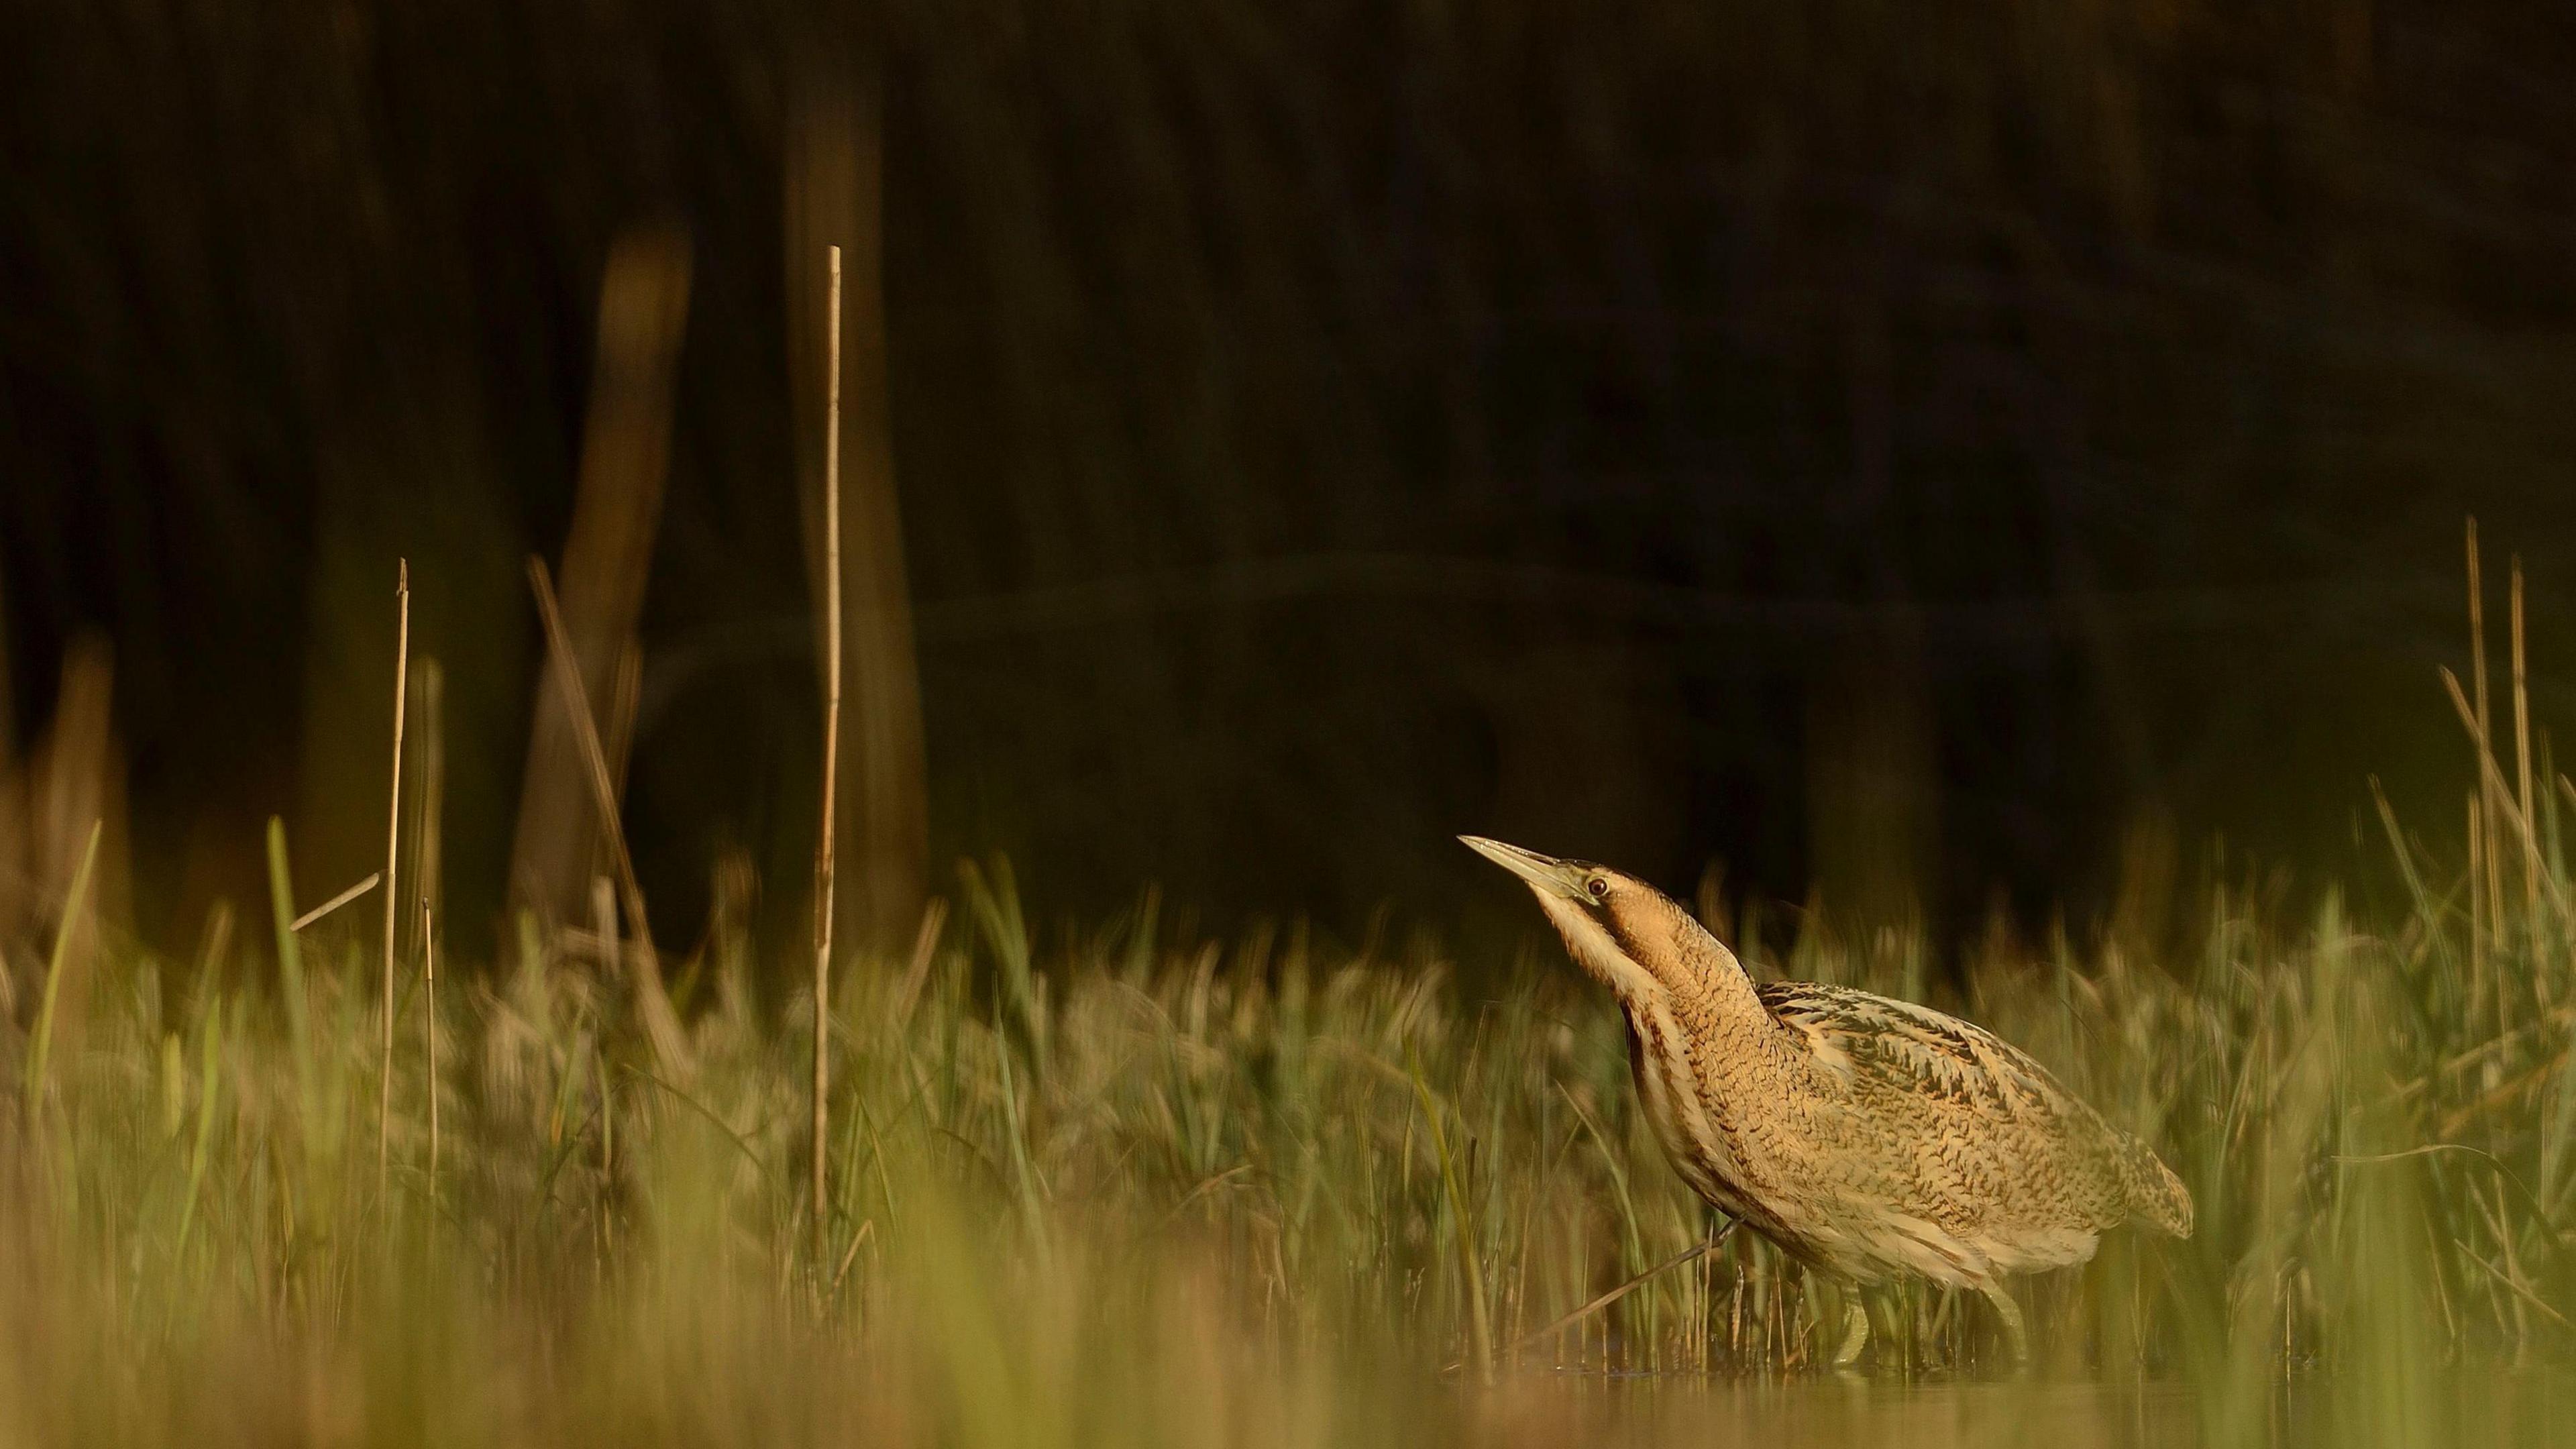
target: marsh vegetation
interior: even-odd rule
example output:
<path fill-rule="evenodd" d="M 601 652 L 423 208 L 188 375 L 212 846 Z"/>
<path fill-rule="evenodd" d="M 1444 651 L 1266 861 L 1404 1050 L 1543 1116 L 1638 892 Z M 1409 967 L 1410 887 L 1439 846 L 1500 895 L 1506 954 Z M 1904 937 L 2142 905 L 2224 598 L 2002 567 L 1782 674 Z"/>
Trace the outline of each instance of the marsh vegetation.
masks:
<path fill-rule="evenodd" d="M 1617 1015 L 1546 951 L 1467 979 L 1429 940 L 1329 950 L 1294 929 L 1207 942 L 1166 926 L 1152 897 L 1093 931 L 1033 929 L 1005 862 L 964 870 L 956 919 L 908 956 L 845 959 L 831 1015 L 833 1168 L 820 1256 L 804 1208 L 809 1009 L 758 1004 L 747 943 L 719 932 L 673 974 L 686 1052 L 657 1059 L 595 937 L 527 931 L 513 960 L 438 997 L 439 1078 L 426 1077 L 421 996 L 403 992 L 384 1181 L 376 1175 L 380 1042 L 374 941 L 348 912 L 274 937 L 170 963 L 103 949 L 78 1033 L 11 1037 L 0 1415 L 27 1442 L 528 1442 L 1342 1443 L 1478 1437 L 1547 1442 L 1569 1425 L 1753 1425 L 1830 1440 L 1876 1423 L 1914 1435 L 2079 1420 L 2093 1440 L 2408 1442 L 2532 1440 L 2566 1404 L 2576 1146 L 2569 931 L 2558 812 L 2541 795 L 2529 855 L 2465 874 L 2388 819 L 2389 881 L 2290 916 L 2275 887 L 2212 876 L 2199 912 L 2165 942 L 1992 939 L 1968 961 L 1955 1005 L 2032 1050 L 2114 1120 L 2156 1141 L 2199 1199 L 2200 1231 L 2184 1244 L 2113 1239 L 2090 1267 L 2022 1285 L 2042 1360 L 2034 1380 L 1994 1385 L 2000 1342 L 1971 1299 L 1910 1287 L 1881 1294 L 1867 1389 L 1819 1373 L 1840 1318 L 1830 1290 L 1748 1235 L 1537 1342 L 1528 1332 L 1713 1229 L 1709 1213 L 1662 1165 L 1633 1104 Z M 1927 942 L 1773 911 L 1719 921 L 1756 970 L 1938 996 Z M 10 962 L 16 992 L 44 991 L 47 963 Z"/>

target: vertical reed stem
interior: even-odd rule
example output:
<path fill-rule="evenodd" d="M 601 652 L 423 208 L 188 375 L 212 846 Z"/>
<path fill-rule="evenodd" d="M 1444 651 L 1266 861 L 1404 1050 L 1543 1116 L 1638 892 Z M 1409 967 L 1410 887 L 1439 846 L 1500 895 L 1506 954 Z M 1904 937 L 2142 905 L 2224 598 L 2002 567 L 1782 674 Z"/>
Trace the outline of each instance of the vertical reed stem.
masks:
<path fill-rule="evenodd" d="M 385 909 L 384 914 L 381 1006 L 383 1035 L 380 1068 L 378 1143 L 378 1185 L 380 1198 L 387 1186 L 389 1121 L 395 1034 L 395 960 L 399 899 L 396 872 L 399 850 L 402 748 L 408 685 L 408 559 L 398 561 L 398 634 L 396 667 L 393 673 L 393 713 L 387 849 L 383 880 Z"/>
<path fill-rule="evenodd" d="M 2510 559 L 2509 617 L 2514 726 L 2527 917 L 2536 923 L 2538 914 L 2541 868 L 2534 807 L 2526 668 L 2523 572 L 2518 554 Z"/>
<path fill-rule="evenodd" d="M 2476 743 L 2481 759 L 2479 788 L 2482 834 L 2480 844 L 2485 858 L 2487 893 L 2471 903 L 2473 910 L 2484 909 L 2491 937 L 2500 938 L 2502 933 L 2501 892 L 2497 884 L 2500 851 L 2493 797 L 2497 791 L 2484 772 L 2484 761 L 2492 755 L 2488 676 L 2483 620 L 2482 560 L 2476 520 L 2472 516 L 2465 524 L 2465 540 L 2469 620 L 2472 637 L 2472 697 L 2474 706 Z"/>
<path fill-rule="evenodd" d="M 837 748 L 840 726 L 842 655 L 840 536 L 839 423 L 841 383 L 842 253 L 838 246 L 829 247 L 825 464 L 826 622 L 826 686 L 823 767 L 816 866 L 817 883 L 812 1082 L 811 1210 L 814 1258 L 818 1268 L 826 1259 L 827 1232 L 828 1056 L 829 997 L 835 877 L 835 822 L 837 798 Z"/>
<path fill-rule="evenodd" d="M 2486 943 L 2484 900 L 2484 877 L 2489 868 L 2483 848 L 2484 830 L 2479 792 L 2467 795 L 2468 907 L 2470 922 L 2470 961 L 2472 988 L 2472 1017 L 2488 985 L 2485 967 Z M 2500 1022 L 2503 1016 L 2500 999 L 2495 1008 L 2496 1019 Z"/>
<path fill-rule="evenodd" d="M 436 1206 L 441 1137 L 437 1041 L 438 1022 L 435 992 L 435 932 L 434 909 L 425 899 L 422 904 L 421 946 L 423 954 L 424 1044 L 429 1144 L 428 1153 L 428 1196 L 434 1214 Z"/>

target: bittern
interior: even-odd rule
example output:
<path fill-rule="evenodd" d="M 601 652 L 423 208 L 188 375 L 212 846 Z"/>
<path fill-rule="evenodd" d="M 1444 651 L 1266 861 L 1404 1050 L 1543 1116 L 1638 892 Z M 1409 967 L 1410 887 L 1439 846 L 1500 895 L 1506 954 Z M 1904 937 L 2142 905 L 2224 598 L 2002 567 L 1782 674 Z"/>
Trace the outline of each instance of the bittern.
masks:
<path fill-rule="evenodd" d="M 2194 1216 L 2189 1191 L 2144 1143 L 2108 1123 L 2029 1056 L 1978 1026 L 1936 1010 L 1846 987 L 1804 982 L 1755 983 L 1729 949 L 1670 898 L 1641 880 L 1595 864 L 1556 859 L 1486 838 L 1460 839 L 1528 884 L 1579 966 L 1614 993 L 1628 1021 L 1632 1073 L 1642 1106 L 1673 1169 L 1702 1198 L 1846 1288 L 1846 1331 L 1834 1364 L 1854 1363 L 1869 1335 L 1858 1286 L 1907 1273 L 1979 1292 L 2002 1318 L 2016 1362 L 2028 1361 L 2027 1332 L 2003 1277 L 2089 1261 L 2103 1232 L 2131 1223 L 2186 1238 Z"/>

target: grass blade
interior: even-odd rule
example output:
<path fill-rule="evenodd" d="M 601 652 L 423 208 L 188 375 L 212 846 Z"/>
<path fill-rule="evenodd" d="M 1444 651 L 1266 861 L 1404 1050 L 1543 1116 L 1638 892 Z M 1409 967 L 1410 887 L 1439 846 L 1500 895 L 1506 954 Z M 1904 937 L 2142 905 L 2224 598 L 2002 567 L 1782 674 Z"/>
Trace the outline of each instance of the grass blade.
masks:
<path fill-rule="evenodd" d="M 25 1103 L 31 1115 L 38 1107 L 46 1084 L 55 1016 L 70 941 L 77 929 L 100 844 L 104 823 L 95 821 L 70 886 L 53 944 L 28 1058 L 23 1089 Z"/>

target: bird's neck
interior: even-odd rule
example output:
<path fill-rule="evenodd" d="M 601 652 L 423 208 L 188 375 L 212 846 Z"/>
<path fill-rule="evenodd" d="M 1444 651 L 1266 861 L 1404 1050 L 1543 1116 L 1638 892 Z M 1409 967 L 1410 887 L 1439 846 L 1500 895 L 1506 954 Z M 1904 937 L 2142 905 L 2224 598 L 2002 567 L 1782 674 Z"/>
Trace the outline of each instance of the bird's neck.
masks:
<path fill-rule="evenodd" d="M 1668 1159 L 1698 1193 L 1731 1214 L 1759 1213 L 1760 1197 L 1747 1191 L 1769 1180 L 1769 1148 L 1747 1133 L 1785 1088 L 1797 1080 L 1798 1064 L 1785 1029 L 1761 1002 L 1749 977 L 1725 954 L 1721 966 L 1676 980 L 1671 988 L 1621 994 L 1630 1037 L 1630 1063 L 1642 1106 Z"/>
<path fill-rule="evenodd" d="M 1670 1024 L 1709 1052 L 1728 1056 L 1767 1050 L 1785 1030 L 1760 999 L 1752 981 L 1734 956 L 1712 938 L 1704 937 L 1682 953 L 1674 968 L 1655 973 L 1653 984 L 1621 995 L 1633 1025 L 1643 1032 L 1649 1025 Z"/>
<path fill-rule="evenodd" d="M 1686 940 L 1681 955 L 1684 969 L 1676 973 L 1679 997 L 1697 1002 L 1699 1010 L 1721 1023 L 1773 1032 L 1782 1028 L 1759 997 L 1752 979 L 1735 955 L 1712 935 L 1702 932 L 1694 939 Z"/>

